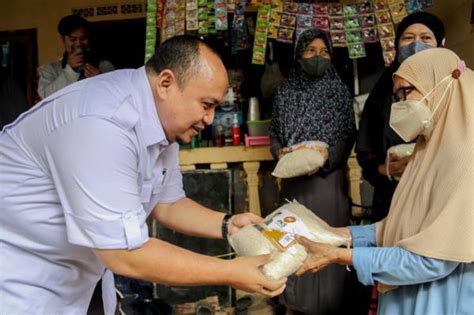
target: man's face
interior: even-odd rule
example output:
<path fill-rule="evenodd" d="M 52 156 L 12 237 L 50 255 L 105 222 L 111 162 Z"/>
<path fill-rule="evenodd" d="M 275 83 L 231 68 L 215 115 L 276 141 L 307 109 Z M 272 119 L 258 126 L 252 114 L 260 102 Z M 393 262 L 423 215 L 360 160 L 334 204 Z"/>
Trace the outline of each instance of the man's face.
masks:
<path fill-rule="evenodd" d="M 68 35 L 62 36 L 62 41 L 65 49 L 68 54 L 70 55 L 75 52 L 76 52 L 84 47 L 89 45 L 89 41 L 87 33 L 85 29 L 83 28 L 78 28 L 72 32 Z"/>
<path fill-rule="evenodd" d="M 205 49 L 201 49 L 201 57 L 203 61 L 203 69 L 197 74 L 187 80 L 184 85 L 180 88 L 176 80 L 172 80 L 158 88 L 159 92 L 159 98 L 157 109 L 166 136 L 169 141 L 175 141 L 180 140 L 184 143 L 189 143 L 193 137 L 197 136 L 199 132 L 212 123 L 214 116 L 216 107 L 222 103 L 228 87 L 228 82 L 226 70 L 220 59 Z"/>

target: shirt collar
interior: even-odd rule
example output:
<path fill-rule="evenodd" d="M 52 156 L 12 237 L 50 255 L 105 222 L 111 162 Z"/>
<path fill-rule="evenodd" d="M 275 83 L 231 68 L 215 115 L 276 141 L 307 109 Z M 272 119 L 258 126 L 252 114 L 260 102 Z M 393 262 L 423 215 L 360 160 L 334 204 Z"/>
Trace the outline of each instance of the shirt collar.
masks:
<path fill-rule="evenodd" d="M 140 124 L 146 146 L 150 146 L 158 143 L 163 146 L 169 145 L 169 141 L 167 140 L 160 120 L 158 116 L 150 83 L 144 66 L 142 66 L 133 73 L 132 78 L 132 83 L 134 86 L 134 98 L 137 102 L 137 108 L 140 114 Z"/>

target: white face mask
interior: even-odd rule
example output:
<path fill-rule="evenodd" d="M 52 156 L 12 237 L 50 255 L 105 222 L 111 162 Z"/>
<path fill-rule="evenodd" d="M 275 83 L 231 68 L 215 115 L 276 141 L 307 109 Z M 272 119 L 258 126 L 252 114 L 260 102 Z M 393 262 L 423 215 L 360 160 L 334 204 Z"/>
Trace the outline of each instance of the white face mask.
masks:
<path fill-rule="evenodd" d="M 452 79 L 432 112 L 422 101 L 429 96 L 436 88 L 440 84 L 451 77 L 451 74 L 442 80 L 428 93 L 420 100 L 406 100 L 397 102 L 392 104 L 389 123 L 391 128 L 406 142 L 410 142 L 419 135 L 427 131 L 431 131 L 433 124 L 433 117 L 446 93 L 451 85 L 453 81 Z"/>
<path fill-rule="evenodd" d="M 426 105 L 416 100 L 406 100 L 404 101 L 400 101 L 392 104 L 390 118 L 390 126 L 405 142 L 409 142 L 414 139 L 426 129 L 429 129 L 432 125 L 432 113 L 426 106 Z"/>

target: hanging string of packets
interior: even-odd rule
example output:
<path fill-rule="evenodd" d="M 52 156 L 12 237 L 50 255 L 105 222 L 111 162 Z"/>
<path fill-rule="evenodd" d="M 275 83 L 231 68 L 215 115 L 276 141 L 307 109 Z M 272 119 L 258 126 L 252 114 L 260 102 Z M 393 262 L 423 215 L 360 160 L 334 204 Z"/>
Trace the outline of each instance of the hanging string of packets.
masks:
<path fill-rule="evenodd" d="M 156 25 L 157 21 L 156 17 L 157 15 L 157 0 L 147 0 L 146 20 L 145 41 L 145 54 L 144 59 L 145 63 L 150 59 L 153 54 L 155 50 L 157 29 Z"/>
<path fill-rule="evenodd" d="M 349 3 L 321 3 L 317 0 L 312 3 L 300 3 L 278 0 L 147 0 L 147 15 L 145 61 L 153 54 L 156 41 L 156 28 L 163 28 L 164 40 L 171 37 L 189 32 L 203 36 L 212 36 L 221 31 L 228 31 L 228 13 L 234 13 L 231 30 L 232 52 L 248 48 L 248 33 L 253 31 L 253 25 L 245 18 L 245 6 L 250 5 L 258 7 L 256 27 L 254 37 L 252 60 L 253 64 L 264 64 L 267 39 L 293 44 L 305 30 L 315 27 L 330 32 L 332 41 L 334 47 L 347 47 L 350 58 L 366 57 L 365 44 L 369 43 L 380 42 L 382 47 L 383 59 L 387 65 L 393 61 L 395 54 L 394 33 L 394 23 L 399 23 L 404 17 L 413 12 L 423 10 L 433 5 L 433 0 L 355 0 Z"/>

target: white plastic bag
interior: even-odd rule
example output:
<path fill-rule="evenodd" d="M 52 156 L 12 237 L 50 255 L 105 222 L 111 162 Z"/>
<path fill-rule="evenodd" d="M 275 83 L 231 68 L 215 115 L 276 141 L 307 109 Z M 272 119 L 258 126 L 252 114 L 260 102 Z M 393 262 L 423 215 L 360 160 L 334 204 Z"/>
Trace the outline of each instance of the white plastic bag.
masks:
<path fill-rule="evenodd" d="M 401 144 L 390 147 L 387 151 L 387 156 L 392 155 L 394 155 L 401 158 L 412 155 L 414 150 L 415 144 L 416 143 L 411 143 L 407 144 Z"/>
<path fill-rule="evenodd" d="M 350 238 L 340 234 L 331 231 L 326 223 L 309 210 L 302 205 L 296 202 L 290 202 L 279 208 L 266 217 L 263 223 L 256 225 L 248 225 L 229 237 L 229 242 L 238 255 L 243 256 L 254 256 L 275 253 L 274 259 L 262 267 L 262 272 L 268 277 L 275 280 L 291 275 L 301 267 L 307 257 L 307 252 L 304 246 L 300 245 L 294 238 L 295 235 L 302 235 L 313 241 L 324 243 L 336 246 L 346 245 L 350 242 Z"/>
<path fill-rule="evenodd" d="M 409 143 L 407 144 L 401 144 L 390 147 L 387 151 L 386 160 L 386 172 L 389 179 L 392 179 L 392 175 L 391 177 L 389 170 L 390 159 L 390 155 L 394 155 L 400 158 L 405 158 L 403 157 L 411 156 L 413 153 L 415 145 L 415 143 Z M 394 179 L 398 181 L 401 178 L 397 176 L 393 176 L 393 180 Z"/>
<path fill-rule="evenodd" d="M 284 155 L 278 162 L 272 174 L 273 176 L 281 178 L 288 178 L 306 175 L 322 167 L 325 162 L 325 159 L 321 153 L 314 148 L 318 147 L 327 149 L 329 147 L 326 143 L 319 141 L 306 141 L 290 147 L 292 151 Z"/>

